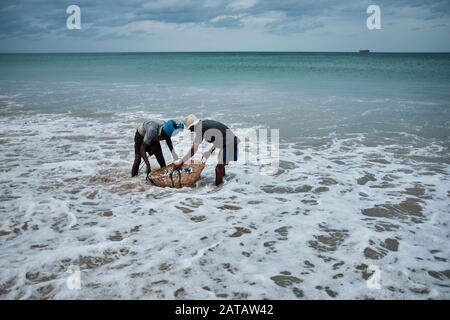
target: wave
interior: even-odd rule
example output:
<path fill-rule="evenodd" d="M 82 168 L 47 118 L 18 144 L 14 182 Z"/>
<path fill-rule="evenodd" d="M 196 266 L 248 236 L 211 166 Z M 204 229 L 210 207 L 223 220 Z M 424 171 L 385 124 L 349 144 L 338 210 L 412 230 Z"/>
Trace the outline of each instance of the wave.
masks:
<path fill-rule="evenodd" d="M 165 189 L 146 184 L 143 173 L 137 178 L 130 178 L 135 125 L 143 118 L 164 116 L 145 112 L 126 111 L 102 117 L 83 117 L 72 114 L 40 114 L 1 115 L 0 120 L 0 186 L 0 246 L 0 297 L 9 299 L 50 298 L 191 298 L 273 299 L 318 298 L 449 298 L 448 285 L 448 209 L 450 164 L 442 160 L 446 155 L 446 141 L 413 139 L 404 144 L 399 137 L 382 144 L 371 144 L 368 133 L 335 133 L 301 139 L 294 142 L 281 142 L 279 168 L 270 175 L 264 173 L 264 162 L 233 162 L 227 169 L 225 185 L 214 188 L 214 155 L 210 160 L 196 188 Z M 80 267 L 81 290 L 70 290 L 67 283 L 71 266 Z M 366 281 L 375 269 L 381 271 L 381 290 L 370 290 Z M 179 155 L 188 150 L 188 131 L 173 140 Z M 247 128 L 236 120 L 231 126 L 239 137 L 260 126 Z M 166 159 L 171 159 L 167 147 L 163 144 Z"/>

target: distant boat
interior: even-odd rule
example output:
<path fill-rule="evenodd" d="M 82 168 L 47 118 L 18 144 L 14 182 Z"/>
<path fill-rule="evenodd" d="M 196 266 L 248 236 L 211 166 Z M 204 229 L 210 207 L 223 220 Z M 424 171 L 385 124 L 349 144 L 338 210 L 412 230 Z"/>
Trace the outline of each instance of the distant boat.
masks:
<path fill-rule="evenodd" d="M 370 50 L 366 49 L 362 49 L 364 50 L 359 50 L 359 53 L 370 53 Z"/>

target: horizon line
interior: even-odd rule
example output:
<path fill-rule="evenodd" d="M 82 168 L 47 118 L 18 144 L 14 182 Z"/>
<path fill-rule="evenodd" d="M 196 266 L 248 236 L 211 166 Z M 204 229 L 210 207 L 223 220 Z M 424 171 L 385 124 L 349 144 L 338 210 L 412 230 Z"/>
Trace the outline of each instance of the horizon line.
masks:
<path fill-rule="evenodd" d="M 360 50 L 369 50 L 367 49 L 359 49 L 356 51 L 303 51 L 289 50 L 285 51 L 279 50 L 273 51 L 275 50 L 237 50 L 223 51 L 219 50 L 215 51 L 201 51 L 203 50 L 195 51 L 182 51 L 184 50 L 176 51 L 27 51 L 5 52 L 0 52 L 1 55 L 8 54 L 137 54 L 156 53 L 154 54 L 163 53 L 361 53 Z M 369 54 L 375 53 L 376 54 L 387 54 L 385 53 L 394 54 L 450 54 L 450 51 L 372 51 L 370 50 Z"/>

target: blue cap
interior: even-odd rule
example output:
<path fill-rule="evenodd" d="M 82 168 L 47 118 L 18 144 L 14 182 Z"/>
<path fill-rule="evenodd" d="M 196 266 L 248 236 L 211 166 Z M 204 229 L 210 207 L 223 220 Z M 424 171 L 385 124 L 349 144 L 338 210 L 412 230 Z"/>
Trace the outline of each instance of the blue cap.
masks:
<path fill-rule="evenodd" d="M 171 137 L 175 130 L 180 130 L 184 128 L 184 127 L 183 123 L 178 123 L 173 120 L 169 120 L 164 124 L 163 129 L 163 130 L 168 137 Z"/>

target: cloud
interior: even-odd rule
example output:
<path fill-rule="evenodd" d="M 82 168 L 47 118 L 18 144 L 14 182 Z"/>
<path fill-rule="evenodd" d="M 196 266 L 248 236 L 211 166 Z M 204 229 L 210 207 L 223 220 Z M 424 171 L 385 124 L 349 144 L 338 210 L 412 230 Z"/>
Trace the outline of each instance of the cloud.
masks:
<path fill-rule="evenodd" d="M 318 29 L 324 26 L 322 22 L 315 20 L 311 19 L 305 20 L 301 20 L 289 18 L 291 19 L 282 20 L 282 21 L 278 20 L 267 24 L 264 28 L 269 32 L 280 35 L 293 34 L 298 33 L 302 33 L 313 30 Z"/>
<path fill-rule="evenodd" d="M 209 23 L 210 25 L 215 27 L 230 28 L 240 28 L 244 26 L 242 19 L 245 16 L 241 14 L 242 15 L 224 15 L 218 16 L 210 20 Z"/>
<path fill-rule="evenodd" d="M 441 29 L 432 26 L 446 25 L 450 14 L 450 0 L 357 0 L 353 1 L 343 0 L 113 0 L 109 1 L 81 0 L 72 1 L 60 0 L 1 0 L 0 5 L 0 39 L 21 39 L 68 38 L 103 39 L 141 39 L 146 36 L 158 36 L 158 32 L 164 32 L 178 28 L 194 30 L 197 35 L 203 32 L 210 33 L 212 27 L 222 32 L 228 31 L 230 35 L 238 31 L 247 34 L 273 35 L 279 37 L 296 37 L 317 30 L 335 36 L 346 36 L 365 29 L 366 9 L 369 4 L 376 4 L 381 7 L 384 26 L 394 27 L 398 30 L 424 30 Z M 65 27 L 67 15 L 66 10 L 67 6 L 74 3 L 80 6 L 82 15 L 82 30 L 70 33 Z"/>
<path fill-rule="evenodd" d="M 259 2 L 257 1 L 259 0 L 233 0 L 228 6 L 231 10 L 240 11 L 238 10 L 248 9 L 252 7 Z"/>
<path fill-rule="evenodd" d="M 80 0 L 75 1 L 82 9 L 83 20 L 97 26 L 121 26 L 138 21 L 154 21 L 181 24 L 185 23 L 208 24 L 222 28 L 227 27 L 232 28 L 243 27 L 241 17 L 260 17 L 274 12 L 282 15 L 284 20 L 274 22 L 266 30 L 279 30 L 300 32 L 309 27 L 291 27 L 297 25 L 310 25 L 309 23 L 295 22 L 294 19 L 315 18 L 344 15 L 352 12 L 356 14 L 357 10 L 363 13 L 369 2 L 365 0 L 355 1 L 333 0 L 235 0 L 231 1 L 221 0 L 116 0 L 106 2 L 89 0 Z M 0 6 L 0 34 L 35 34 L 53 28 L 57 25 L 64 25 L 66 16 L 65 9 L 69 3 L 65 1 L 51 0 L 2 0 Z M 446 0 L 375 0 L 374 3 L 391 12 L 404 10 L 408 8 L 417 8 L 415 18 L 420 20 L 438 18 L 450 15 L 450 1 Z"/>

